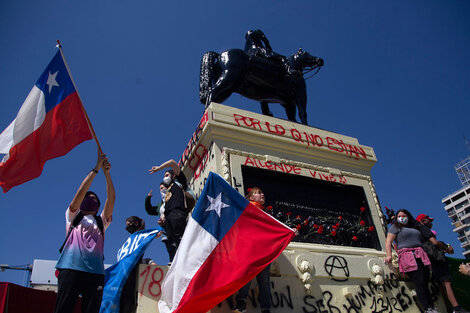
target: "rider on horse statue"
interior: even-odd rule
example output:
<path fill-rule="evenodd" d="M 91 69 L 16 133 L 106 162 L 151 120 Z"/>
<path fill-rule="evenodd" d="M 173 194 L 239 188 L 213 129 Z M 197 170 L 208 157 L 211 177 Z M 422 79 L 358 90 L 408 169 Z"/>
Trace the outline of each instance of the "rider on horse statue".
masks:
<path fill-rule="evenodd" d="M 274 116 L 269 109 L 269 103 L 279 103 L 284 107 L 288 119 L 295 122 L 297 109 L 301 123 L 307 125 L 307 114 L 306 110 L 307 100 L 306 87 L 304 75 L 315 69 L 319 70 L 324 64 L 322 59 L 311 55 L 307 52 L 300 49 L 288 58 L 272 51 L 269 41 L 261 30 L 251 30 L 246 33 L 246 40 L 245 49 L 229 49 L 219 53 L 212 51 L 206 52 L 202 57 L 200 70 L 199 97 L 201 103 L 207 108 L 211 102 L 222 103 L 235 92 L 247 98 L 260 101 L 262 113 L 269 116 Z"/>
<path fill-rule="evenodd" d="M 244 50 L 248 55 L 253 56 L 261 57 L 277 64 L 281 66 L 286 76 L 293 73 L 289 65 L 286 57 L 273 51 L 270 45 L 269 41 L 265 35 L 262 30 L 256 29 L 258 30 L 250 30 L 246 33 L 245 37 L 246 41 Z"/>

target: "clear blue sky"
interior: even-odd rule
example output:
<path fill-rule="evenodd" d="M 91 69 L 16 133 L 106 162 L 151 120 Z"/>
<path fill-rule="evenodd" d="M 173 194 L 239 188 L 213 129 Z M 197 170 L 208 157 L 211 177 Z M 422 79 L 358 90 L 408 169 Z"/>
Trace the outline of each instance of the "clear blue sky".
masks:
<path fill-rule="evenodd" d="M 56 51 L 55 40 L 60 39 L 78 89 L 104 150 L 109 156 L 117 194 L 114 221 L 106 233 L 105 262 L 113 263 L 118 249 L 127 236 L 123 224 L 128 215 L 144 216 L 149 226 L 156 225 L 156 219 L 146 216 L 143 200 L 150 188 L 157 189 L 162 175 L 148 175 L 147 169 L 170 158 L 179 159 L 203 112 L 203 108 L 198 99 L 199 65 L 202 54 L 208 50 L 219 51 L 231 48 L 243 48 L 245 31 L 259 27 L 266 33 L 274 50 L 287 56 L 300 48 L 325 59 L 325 65 L 318 75 L 307 81 L 309 125 L 358 138 L 360 143 L 374 148 L 379 161 L 371 172 L 381 203 L 393 209 L 407 208 L 415 215 L 425 211 L 436 218 L 435 226 L 439 239 L 452 243 L 457 250 L 456 257 L 462 257 L 459 243 L 441 203 L 442 198 L 461 187 L 453 168 L 456 162 L 470 154 L 464 143 L 463 135 L 470 137 L 469 115 L 470 93 L 470 3 L 466 1 L 360 1 L 230 1 L 64 1 L 2 0 L 0 6 L 0 131 L 9 125 L 32 87 Z M 49 161 L 40 177 L 0 195 L 0 263 L 14 265 L 30 263 L 35 259 L 56 259 L 65 234 L 64 212 L 83 178 L 96 162 L 96 145 L 89 141 L 80 145 L 64 157 Z M 260 113 L 259 104 L 235 94 L 225 104 Z M 147 255 L 164 264 L 168 260 L 162 242 L 156 240 Z M 0 272 L 0 281 L 23 282 L 23 272 Z M 104 198 L 104 178 L 100 173 L 91 188 Z M 284 111 L 272 104 L 275 115 L 284 118 Z"/>

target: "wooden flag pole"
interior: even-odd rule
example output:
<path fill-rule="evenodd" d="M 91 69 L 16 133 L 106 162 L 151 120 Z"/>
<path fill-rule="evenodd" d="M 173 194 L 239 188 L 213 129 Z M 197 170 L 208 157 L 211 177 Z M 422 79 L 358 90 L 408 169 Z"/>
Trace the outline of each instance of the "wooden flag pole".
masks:
<path fill-rule="evenodd" d="M 92 134 L 92 136 L 96 143 L 99 151 L 101 153 L 103 153 L 98 139 L 95 132 L 88 115 L 83 105 L 83 102 L 81 98 L 77 88 L 74 81 L 73 77 L 69 68 L 63 52 L 61 44 L 59 40 L 57 40 L 57 49 L 58 47 L 68 73 L 76 92 L 81 104 L 87 123 Z"/>

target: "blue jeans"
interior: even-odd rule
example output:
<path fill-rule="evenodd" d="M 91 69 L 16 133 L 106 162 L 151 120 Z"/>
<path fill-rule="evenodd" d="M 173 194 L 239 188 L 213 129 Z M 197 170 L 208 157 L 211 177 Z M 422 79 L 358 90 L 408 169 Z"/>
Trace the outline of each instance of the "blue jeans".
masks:
<path fill-rule="evenodd" d="M 258 283 L 259 291 L 259 303 L 262 310 L 266 309 L 270 309 L 271 305 L 271 296 L 270 273 L 270 268 L 271 264 L 268 264 L 256 277 Z M 250 287 L 251 281 L 244 286 L 240 289 L 238 294 L 236 297 L 236 301 L 242 301 L 246 302 Z"/>

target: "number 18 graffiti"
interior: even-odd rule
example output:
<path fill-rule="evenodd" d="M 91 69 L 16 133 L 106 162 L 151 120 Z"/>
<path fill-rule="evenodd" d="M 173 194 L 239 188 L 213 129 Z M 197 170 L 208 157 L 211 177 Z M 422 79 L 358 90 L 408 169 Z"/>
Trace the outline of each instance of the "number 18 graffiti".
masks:
<path fill-rule="evenodd" d="M 164 277 L 164 271 L 159 267 L 155 267 L 148 265 L 140 274 L 141 277 L 145 276 L 141 285 L 139 289 L 139 298 L 143 295 L 145 291 L 153 297 L 157 298 L 161 296 L 162 289 L 161 288 L 161 283 Z"/>

